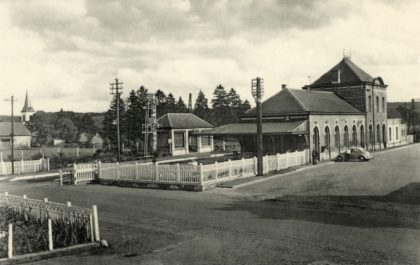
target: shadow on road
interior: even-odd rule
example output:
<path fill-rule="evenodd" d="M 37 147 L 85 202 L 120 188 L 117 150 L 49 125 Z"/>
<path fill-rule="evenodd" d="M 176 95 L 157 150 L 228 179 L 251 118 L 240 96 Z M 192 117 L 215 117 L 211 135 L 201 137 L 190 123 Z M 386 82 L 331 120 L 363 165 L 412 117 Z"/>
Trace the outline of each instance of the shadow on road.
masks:
<path fill-rule="evenodd" d="M 297 220 L 329 224 L 358 227 L 363 228 L 380 228 L 378 227 L 407 228 L 420 229 L 420 183 L 411 183 L 399 189 L 384 196 L 311 196 L 289 195 L 279 197 L 260 201 L 250 200 L 245 200 L 237 201 L 227 207 L 217 210 L 236 211 L 247 211 L 261 218 L 269 219 L 292 220 Z"/>

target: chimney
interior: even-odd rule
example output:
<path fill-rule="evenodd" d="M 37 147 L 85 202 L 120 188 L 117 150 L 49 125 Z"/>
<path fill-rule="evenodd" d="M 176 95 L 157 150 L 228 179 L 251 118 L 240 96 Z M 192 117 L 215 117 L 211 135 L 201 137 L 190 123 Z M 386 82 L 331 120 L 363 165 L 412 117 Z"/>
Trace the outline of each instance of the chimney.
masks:
<path fill-rule="evenodd" d="M 287 88 L 286 84 L 282 84 L 282 90 L 286 89 Z"/>

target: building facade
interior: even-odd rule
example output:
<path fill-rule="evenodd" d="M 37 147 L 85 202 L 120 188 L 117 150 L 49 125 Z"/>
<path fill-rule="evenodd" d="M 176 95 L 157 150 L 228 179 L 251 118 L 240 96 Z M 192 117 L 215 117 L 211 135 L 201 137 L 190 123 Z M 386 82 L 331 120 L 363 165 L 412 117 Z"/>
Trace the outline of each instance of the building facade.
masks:
<path fill-rule="evenodd" d="M 213 128 L 214 126 L 191 113 L 168 113 L 157 120 L 159 127 L 157 133 L 157 149 L 160 156 L 165 155 L 177 156 L 178 155 L 185 155 L 195 153 L 199 153 L 212 152 L 214 149 L 213 137 L 208 135 L 198 135 L 199 132 Z"/>

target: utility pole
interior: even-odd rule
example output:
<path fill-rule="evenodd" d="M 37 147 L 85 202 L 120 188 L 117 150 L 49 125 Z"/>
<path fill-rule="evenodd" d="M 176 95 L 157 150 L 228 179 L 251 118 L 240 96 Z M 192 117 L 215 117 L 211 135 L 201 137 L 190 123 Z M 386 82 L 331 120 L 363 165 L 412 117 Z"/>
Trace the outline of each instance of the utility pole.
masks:
<path fill-rule="evenodd" d="M 11 104 L 11 132 L 10 136 L 11 140 L 11 155 L 12 171 L 12 175 L 14 175 L 14 104 L 15 100 L 13 95 L 12 95 L 10 100 Z M 6 99 L 6 101 L 10 101 L 8 100 Z"/>
<path fill-rule="evenodd" d="M 121 149 L 120 144 L 121 146 L 120 139 L 120 105 L 120 96 L 122 93 L 122 82 L 119 82 L 118 78 L 115 78 L 115 82 L 114 83 L 110 83 L 110 88 L 111 92 L 110 93 L 111 95 L 115 95 L 116 100 L 116 104 L 117 110 L 116 109 L 117 114 L 117 118 L 116 122 L 117 128 L 117 161 L 120 162 L 120 157 Z"/>
<path fill-rule="evenodd" d="M 262 122 L 262 112 L 261 99 L 264 93 L 263 83 L 263 79 L 258 77 L 257 78 L 252 80 L 252 94 L 256 102 L 257 118 L 257 142 L 257 176 L 263 176 L 263 145 Z"/>

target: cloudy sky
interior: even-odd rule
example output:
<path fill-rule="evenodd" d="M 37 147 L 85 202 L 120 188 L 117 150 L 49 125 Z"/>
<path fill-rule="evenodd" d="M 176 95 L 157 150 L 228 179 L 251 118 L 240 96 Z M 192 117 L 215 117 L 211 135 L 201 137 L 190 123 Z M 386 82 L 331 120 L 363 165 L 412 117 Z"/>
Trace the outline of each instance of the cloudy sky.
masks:
<path fill-rule="evenodd" d="M 109 107 L 109 84 L 117 75 L 124 83 L 124 95 L 143 84 L 152 91 L 161 89 L 187 99 L 188 93 L 192 92 L 194 99 L 201 88 L 209 98 L 216 85 L 222 84 L 227 88 L 234 87 L 242 97 L 252 100 L 250 93 L 250 80 L 256 76 L 261 76 L 265 79 L 266 98 L 280 90 L 282 82 L 293 88 L 299 88 L 314 80 L 341 60 L 344 49 L 353 56 L 351 60 L 373 76 L 381 76 L 388 85 L 388 97 L 390 101 L 402 101 L 420 97 L 420 25 L 420 1 L 364 0 L 301 0 L 162 0 L 156 1 L 144 0 L 1 0 L 0 5 L 0 96 L 0 114 L 8 114 L 10 107 L 3 99 L 13 94 L 18 100 L 16 110 L 20 110 L 27 89 L 36 110 L 55 111 L 61 109 L 79 111 L 104 111 Z"/>

